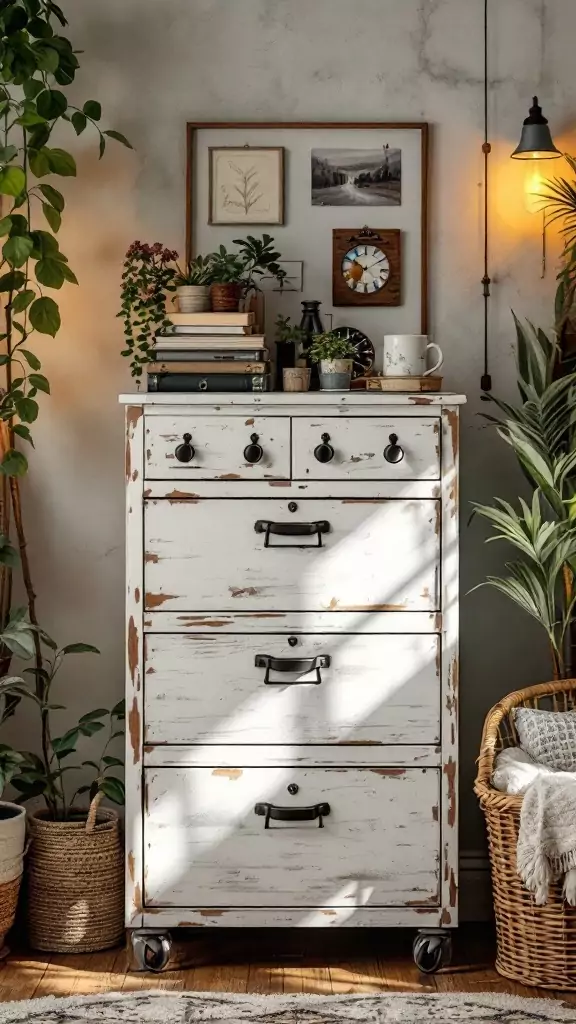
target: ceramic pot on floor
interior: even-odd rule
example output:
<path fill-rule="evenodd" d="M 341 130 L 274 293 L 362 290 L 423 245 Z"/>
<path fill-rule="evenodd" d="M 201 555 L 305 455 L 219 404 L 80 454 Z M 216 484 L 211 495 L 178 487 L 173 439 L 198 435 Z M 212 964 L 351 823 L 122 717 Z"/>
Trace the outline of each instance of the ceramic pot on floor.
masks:
<path fill-rule="evenodd" d="M 207 285 L 188 285 L 177 287 L 176 292 L 178 311 L 182 313 L 188 313 L 205 312 L 210 310 L 210 287 Z"/>
<path fill-rule="evenodd" d="M 35 949 L 58 952 L 93 952 L 118 945 L 124 933 L 124 857 L 118 816 L 114 811 L 99 809 L 97 796 L 88 811 L 78 809 L 72 820 L 56 821 L 48 818 L 48 812 L 40 810 L 29 817 L 31 844 L 27 860 L 28 932 L 30 944 Z"/>
<path fill-rule="evenodd" d="M 23 858 L 26 839 L 26 812 L 24 808 L 16 804 L 0 801 L 0 951 L 4 945 L 5 937 L 14 923 L 23 870 Z"/>
<path fill-rule="evenodd" d="M 325 391 L 343 391 L 350 390 L 351 378 L 353 362 L 352 359 L 334 359 L 332 360 L 321 360 L 319 377 L 320 383 L 320 390 Z"/>

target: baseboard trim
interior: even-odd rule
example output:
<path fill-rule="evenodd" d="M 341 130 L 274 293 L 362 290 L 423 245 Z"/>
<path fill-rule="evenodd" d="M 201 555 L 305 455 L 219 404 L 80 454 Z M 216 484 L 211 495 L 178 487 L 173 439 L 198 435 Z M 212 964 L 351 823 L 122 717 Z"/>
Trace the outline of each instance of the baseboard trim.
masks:
<path fill-rule="evenodd" d="M 460 876 L 459 909 L 459 919 L 463 922 L 485 922 L 493 919 L 493 906 L 489 858 L 485 851 L 464 850 L 460 852 L 459 864 Z"/>

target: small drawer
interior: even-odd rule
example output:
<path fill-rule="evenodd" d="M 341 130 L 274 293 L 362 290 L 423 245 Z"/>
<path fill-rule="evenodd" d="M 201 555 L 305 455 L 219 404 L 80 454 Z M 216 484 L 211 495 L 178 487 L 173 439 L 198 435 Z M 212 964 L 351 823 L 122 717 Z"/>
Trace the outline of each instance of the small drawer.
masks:
<path fill-rule="evenodd" d="M 431 907 L 439 904 L 440 829 L 438 819 L 440 776 L 438 768 L 386 768 L 382 767 L 329 769 L 296 767 L 258 768 L 150 768 L 145 771 L 144 852 L 145 905 L 149 907 L 347 907 Z"/>
<path fill-rule="evenodd" d="M 299 499 L 295 501 L 272 499 L 169 499 L 145 501 L 145 608 L 150 611 L 326 611 L 439 611 L 440 501 L 433 499 Z"/>
<path fill-rule="evenodd" d="M 324 418 L 296 418 L 293 422 L 293 479 L 332 480 L 395 480 L 410 479 L 435 480 L 440 478 L 440 420 L 436 418 L 402 417 L 350 417 L 346 419 L 328 417 Z"/>
<path fill-rule="evenodd" d="M 145 475 L 147 479 L 224 480 L 243 479 L 287 479 L 290 475 L 290 421 L 288 417 L 204 416 L 183 414 L 175 416 L 150 415 L 146 417 L 145 444 Z"/>
<path fill-rule="evenodd" d="M 348 742 L 372 744 L 437 744 L 440 736 L 440 637 L 435 634 L 410 634 L 410 615 L 403 634 L 228 634 L 202 633 L 145 635 L 145 742 L 149 744 L 344 744 Z"/>

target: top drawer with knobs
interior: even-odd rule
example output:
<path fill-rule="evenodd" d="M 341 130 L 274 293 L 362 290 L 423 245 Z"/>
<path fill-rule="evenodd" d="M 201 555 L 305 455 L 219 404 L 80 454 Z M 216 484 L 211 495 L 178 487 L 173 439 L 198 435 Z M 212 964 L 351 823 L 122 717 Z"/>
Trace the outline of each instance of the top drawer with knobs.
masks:
<path fill-rule="evenodd" d="M 293 419 L 293 479 L 332 480 L 410 479 L 435 480 L 440 478 L 440 418 L 393 417 L 351 417 L 344 420 L 337 417 L 303 417 Z"/>
<path fill-rule="evenodd" d="M 155 415 L 146 417 L 145 446 L 145 474 L 148 479 L 214 480 L 253 479 L 288 479 L 290 475 L 290 417 L 225 416 L 200 416 L 182 414 L 173 416 Z"/>

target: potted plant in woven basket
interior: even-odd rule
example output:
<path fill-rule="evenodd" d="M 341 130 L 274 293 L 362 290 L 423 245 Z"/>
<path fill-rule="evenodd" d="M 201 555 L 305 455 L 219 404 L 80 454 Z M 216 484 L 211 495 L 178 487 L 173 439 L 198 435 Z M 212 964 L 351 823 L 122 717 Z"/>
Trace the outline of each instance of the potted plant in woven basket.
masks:
<path fill-rule="evenodd" d="M 277 262 L 281 254 L 273 249 L 273 237 L 264 233 L 262 240 L 249 235 L 246 239 L 235 239 L 233 243 L 239 247 L 236 252 L 229 252 L 223 244 L 209 258 L 211 262 L 211 303 L 213 312 L 233 312 L 238 311 L 241 299 L 248 293 L 258 290 L 258 281 L 264 274 L 273 277 L 281 283 L 287 275 Z"/>
<path fill-rule="evenodd" d="M 124 934 L 124 860 L 119 818 L 116 812 L 99 806 L 104 797 L 120 805 L 124 800 L 124 783 L 112 772 L 124 762 L 112 752 L 116 741 L 123 737 L 124 701 L 119 702 L 111 711 L 100 707 L 81 716 L 76 725 L 59 735 L 55 735 L 54 714 L 63 707 L 54 703 L 53 684 L 65 658 L 73 654 L 99 652 L 91 645 L 75 643 L 59 649 L 47 633 L 37 630 L 47 652 L 42 668 L 25 669 L 23 673 L 33 678 L 31 687 L 21 678 L 5 679 L 0 684 L 2 697 L 27 698 L 34 703 L 39 713 L 41 730 L 41 754 L 22 752 L 18 773 L 11 781 L 21 801 L 42 796 L 45 806 L 29 814 L 30 845 L 27 863 L 27 915 L 30 945 L 34 948 L 59 952 L 90 952 L 115 946 Z M 81 740 L 102 733 L 103 741 L 99 759 L 82 760 L 80 764 L 70 762 Z M 80 784 L 75 787 L 69 780 L 78 781 L 78 772 L 82 773 Z"/>
<path fill-rule="evenodd" d="M 503 975 L 528 985 L 571 990 L 576 989 L 576 908 L 565 902 L 560 879 L 549 886 L 547 902 L 540 906 L 518 875 L 517 848 L 523 797 L 502 792 L 492 785 L 497 754 L 503 747 L 520 745 L 515 722 L 516 709 L 522 707 L 562 712 L 576 708 L 573 641 L 576 558 L 576 374 L 557 377 L 559 354 L 557 343 L 530 325 L 524 327 L 516 321 L 518 340 L 518 384 L 522 403 L 513 405 L 493 399 L 501 415 L 491 418 L 503 440 L 512 448 L 533 491 L 530 503 L 520 498 L 517 507 L 496 498 L 494 505 L 475 505 L 475 513 L 488 521 L 494 530 L 488 540 L 503 540 L 515 549 L 515 559 L 506 563 L 506 575 L 488 577 L 486 583 L 511 599 L 537 622 L 550 650 L 554 680 L 511 693 L 490 710 L 484 727 L 475 789 L 485 816 L 489 842 L 497 936 L 497 970 Z"/>

